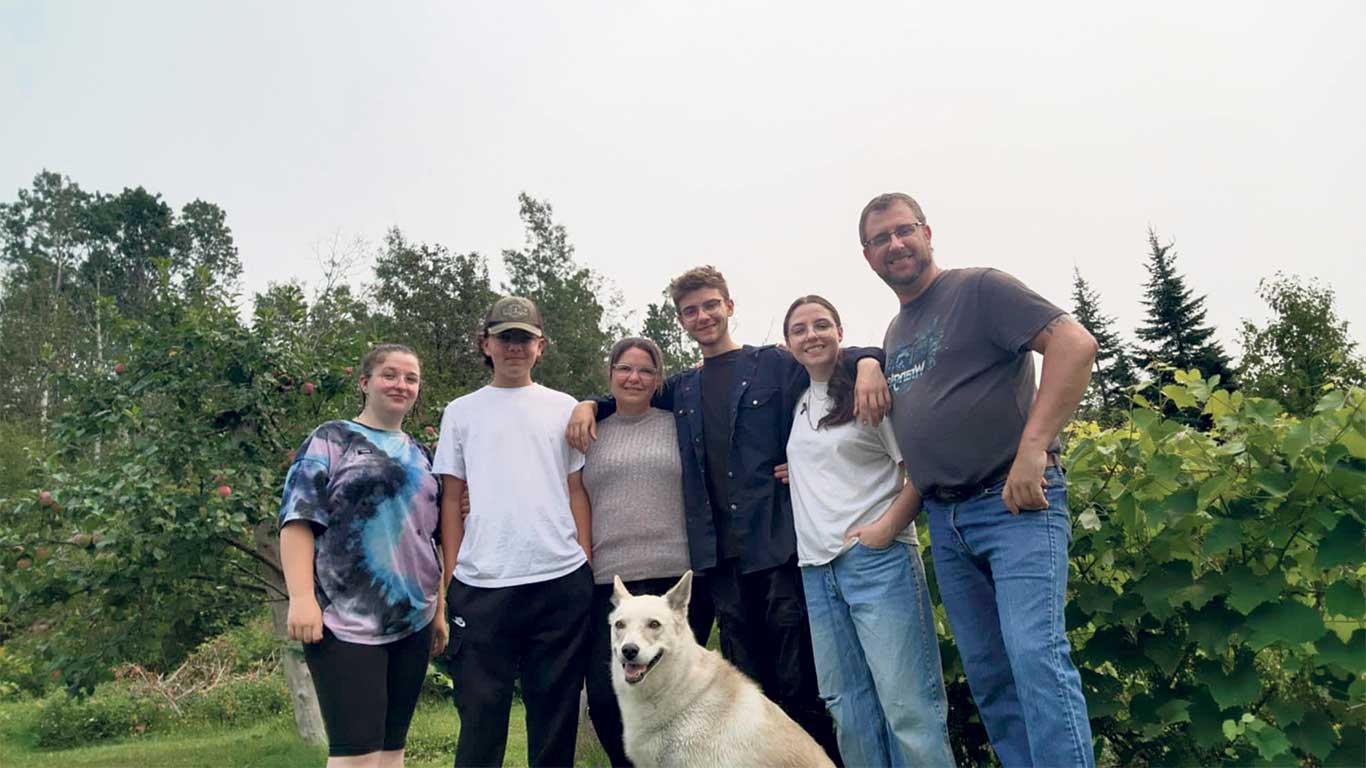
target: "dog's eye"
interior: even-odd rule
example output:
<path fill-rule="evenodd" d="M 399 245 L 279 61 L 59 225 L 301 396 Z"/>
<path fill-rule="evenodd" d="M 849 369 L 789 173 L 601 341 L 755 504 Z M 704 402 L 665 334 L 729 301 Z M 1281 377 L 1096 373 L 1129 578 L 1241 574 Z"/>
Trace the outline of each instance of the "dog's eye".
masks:
<path fill-rule="evenodd" d="M 614 627 L 619 630 L 624 629 L 625 627 L 625 621 L 619 620 L 614 623 Z"/>
<path fill-rule="evenodd" d="M 648 623 L 648 627 L 651 629 L 657 629 L 661 628 L 662 624 L 657 620 L 652 619 Z"/>

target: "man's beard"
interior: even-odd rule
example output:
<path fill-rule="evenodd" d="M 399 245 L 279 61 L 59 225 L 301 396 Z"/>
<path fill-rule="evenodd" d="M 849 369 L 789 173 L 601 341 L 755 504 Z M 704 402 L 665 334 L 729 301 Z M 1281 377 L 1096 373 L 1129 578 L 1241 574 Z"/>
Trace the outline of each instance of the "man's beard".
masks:
<path fill-rule="evenodd" d="M 890 288 L 907 288 L 912 286 L 924 275 L 929 264 L 929 258 L 921 258 L 918 254 L 910 253 L 900 259 L 912 260 L 914 268 L 909 275 L 893 277 L 890 263 L 886 265 L 879 275 Z"/>

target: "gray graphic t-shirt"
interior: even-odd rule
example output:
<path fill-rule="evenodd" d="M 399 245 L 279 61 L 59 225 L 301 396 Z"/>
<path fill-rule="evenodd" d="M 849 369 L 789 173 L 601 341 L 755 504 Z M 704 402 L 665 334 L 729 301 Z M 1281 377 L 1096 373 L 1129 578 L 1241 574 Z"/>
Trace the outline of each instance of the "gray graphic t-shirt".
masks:
<path fill-rule="evenodd" d="M 923 494 L 937 487 L 970 485 L 1007 471 L 1013 459 L 1036 392 L 1033 358 L 1026 346 L 1047 323 L 1064 312 L 1006 273 L 993 269 L 973 268 L 945 270 L 923 294 L 902 307 L 885 334 L 886 374 L 893 396 L 892 424 L 912 482 Z"/>
<path fill-rule="evenodd" d="M 373 645 L 392 642 L 424 628 L 434 615 L 440 568 L 432 541 L 438 525 L 438 484 L 425 449 L 406 433 L 373 429 L 353 421 L 331 421 L 320 426 L 303 442 L 287 475 L 279 519 L 280 526 L 297 519 L 310 522 L 315 532 L 315 589 L 326 627 L 342 641 Z"/>

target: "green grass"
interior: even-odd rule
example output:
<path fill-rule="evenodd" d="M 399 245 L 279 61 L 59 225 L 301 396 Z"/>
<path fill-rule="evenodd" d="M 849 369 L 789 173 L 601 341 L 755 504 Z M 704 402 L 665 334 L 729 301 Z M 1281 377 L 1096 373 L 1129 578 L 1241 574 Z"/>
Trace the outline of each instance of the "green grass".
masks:
<path fill-rule="evenodd" d="M 35 748 L 27 732 L 36 713 L 37 702 L 0 703 L 0 765 L 6 768 L 89 767 L 180 768 L 210 764 L 230 768 L 293 768 L 297 766 L 322 766 L 326 758 L 325 749 L 309 747 L 298 740 L 290 714 L 272 718 L 249 727 L 194 727 L 170 733 L 128 738 L 87 747 L 51 751 Z M 459 722 L 453 708 L 448 702 L 425 701 L 420 706 L 409 733 L 407 766 L 414 768 L 444 768 L 451 764 Z M 520 703 L 514 703 L 505 762 L 507 766 L 527 766 L 525 712 Z M 595 744 L 579 750 L 576 766 L 604 765 L 606 761 L 601 749 Z"/>

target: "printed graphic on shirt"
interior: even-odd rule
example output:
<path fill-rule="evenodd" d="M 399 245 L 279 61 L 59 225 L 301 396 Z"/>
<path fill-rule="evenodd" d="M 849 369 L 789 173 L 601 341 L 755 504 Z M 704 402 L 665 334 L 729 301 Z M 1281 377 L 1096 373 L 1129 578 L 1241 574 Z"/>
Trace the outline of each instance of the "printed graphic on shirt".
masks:
<path fill-rule="evenodd" d="M 439 571 L 431 539 L 437 520 L 437 484 L 424 449 L 404 433 L 373 430 L 352 422 L 336 421 L 322 425 L 304 442 L 288 475 L 280 515 L 281 526 L 294 519 L 315 523 L 315 590 L 329 627 L 338 637 L 352 642 L 397 639 L 422 628 L 432 617 Z"/>
<path fill-rule="evenodd" d="M 901 394 L 908 390 L 914 381 L 935 367 L 936 357 L 942 343 L 943 331 L 939 318 L 932 319 L 926 327 L 914 334 L 910 342 L 897 348 L 887 358 L 887 377 L 890 388 L 896 394 Z"/>

